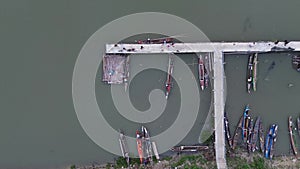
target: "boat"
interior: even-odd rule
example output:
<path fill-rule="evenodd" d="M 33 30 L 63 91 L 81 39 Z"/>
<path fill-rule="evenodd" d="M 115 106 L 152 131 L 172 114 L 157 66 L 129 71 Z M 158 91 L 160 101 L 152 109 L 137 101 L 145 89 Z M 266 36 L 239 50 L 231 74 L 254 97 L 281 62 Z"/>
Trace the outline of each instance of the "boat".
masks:
<path fill-rule="evenodd" d="M 293 68 L 297 70 L 299 73 L 300 71 L 300 55 L 294 55 L 292 58 L 292 64 Z"/>
<path fill-rule="evenodd" d="M 196 152 L 204 150 L 208 150 L 210 148 L 207 146 L 187 146 L 181 145 L 183 146 L 175 146 L 170 149 L 171 151 L 180 152 Z"/>
<path fill-rule="evenodd" d="M 264 143 L 264 131 L 262 121 L 261 119 L 259 122 L 259 139 L 260 149 L 263 154 L 265 150 Z"/>
<path fill-rule="evenodd" d="M 204 66 L 204 62 L 202 56 L 203 55 L 199 55 L 198 60 L 198 73 L 200 84 L 201 90 L 204 90 L 205 84 L 205 75 Z"/>
<path fill-rule="evenodd" d="M 250 55 L 249 56 L 248 62 L 247 75 L 247 92 L 250 93 L 251 86 L 253 78 L 253 54 L 252 54 Z"/>
<path fill-rule="evenodd" d="M 236 147 L 238 142 L 241 138 L 240 130 L 242 130 L 243 116 L 242 116 L 239 121 L 236 130 L 235 128 L 235 133 L 232 140 L 232 149 L 236 149 L 234 148 Z"/>
<path fill-rule="evenodd" d="M 247 142 L 247 149 L 249 153 L 252 151 L 251 148 L 252 132 L 253 128 L 253 119 L 250 119 L 248 127 L 248 134 L 246 144 Z"/>
<path fill-rule="evenodd" d="M 292 118 L 293 117 L 289 116 L 288 121 L 289 132 L 290 138 L 290 142 L 293 153 L 297 158 L 297 152 L 298 154 L 297 149 L 295 145 L 293 130 L 293 123 Z"/>
<path fill-rule="evenodd" d="M 125 70 L 124 73 L 125 71 L 124 79 L 123 77 L 125 92 L 126 92 L 128 88 L 128 84 L 129 72 L 129 56 L 125 56 L 128 57 L 126 59 Z"/>
<path fill-rule="evenodd" d="M 174 65 L 174 60 L 173 56 L 169 56 L 169 61 L 168 72 L 167 79 L 165 87 L 166 87 L 166 91 L 165 96 L 166 94 L 166 98 L 167 100 L 171 91 L 172 85 L 172 76 Z"/>
<path fill-rule="evenodd" d="M 265 150 L 264 154 L 265 158 L 270 158 L 270 153 L 273 141 L 273 140 L 272 138 L 274 129 L 273 126 L 271 126 L 268 133 L 266 137 L 265 146 Z"/>
<path fill-rule="evenodd" d="M 142 126 L 142 132 L 144 136 L 144 150 L 143 148 L 145 161 L 144 163 L 148 163 L 148 162 L 152 163 L 153 159 L 151 158 L 153 157 L 152 144 L 150 140 L 150 136 L 148 130 L 147 131 L 146 127 Z"/>
<path fill-rule="evenodd" d="M 297 120 L 297 128 L 299 136 L 300 136 L 300 117 L 298 117 Z"/>
<path fill-rule="evenodd" d="M 249 115 L 250 110 L 249 105 L 246 105 L 243 113 L 243 117 L 242 128 L 242 139 L 245 144 L 247 142 L 249 127 L 248 129 L 249 125 L 251 119 Z"/>
<path fill-rule="evenodd" d="M 136 130 L 136 134 L 137 148 L 139 156 L 140 162 L 142 164 L 144 163 L 144 159 L 143 144 L 143 137 L 142 133 L 138 130 Z"/>
<path fill-rule="evenodd" d="M 126 161 L 129 167 L 130 162 L 129 151 L 127 143 L 125 139 L 125 135 L 124 134 L 120 129 L 119 134 L 119 140 L 121 151 L 123 158 L 125 158 Z"/>
<path fill-rule="evenodd" d="M 205 88 L 207 88 L 209 84 L 209 70 L 208 72 L 209 65 L 210 52 L 209 54 L 205 56 L 204 61 L 204 74 Z"/>
<path fill-rule="evenodd" d="M 278 129 L 278 125 L 274 124 L 273 126 L 273 130 L 272 141 L 270 152 L 270 159 L 274 158 L 273 157 L 275 148 L 274 149 L 277 138 Z"/>
<path fill-rule="evenodd" d="M 251 135 L 251 142 L 250 140 L 251 144 L 250 142 L 251 146 L 251 152 L 255 152 L 256 148 L 256 146 L 258 138 L 260 123 L 260 118 L 259 116 L 256 120 L 253 130 L 252 134 Z"/>
<path fill-rule="evenodd" d="M 145 40 L 141 40 L 135 41 L 139 44 L 161 44 L 168 43 L 172 43 L 174 42 L 174 38 L 170 37 L 166 37 L 162 38 L 153 38 L 155 39 L 148 38 Z"/>
<path fill-rule="evenodd" d="M 224 116 L 224 120 L 225 128 L 225 132 L 227 139 L 229 147 L 232 148 L 232 139 L 230 134 L 229 123 L 227 116 L 227 114 L 225 111 Z"/>
<path fill-rule="evenodd" d="M 258 57 L 258 53 L 256 53 L 254 54 L 253 63 L 253 78 L 252 82 L 253 90 L 256 91 L 256 87 L 257 77 L 257 69 L 258 59 L 257 61 Z"/>

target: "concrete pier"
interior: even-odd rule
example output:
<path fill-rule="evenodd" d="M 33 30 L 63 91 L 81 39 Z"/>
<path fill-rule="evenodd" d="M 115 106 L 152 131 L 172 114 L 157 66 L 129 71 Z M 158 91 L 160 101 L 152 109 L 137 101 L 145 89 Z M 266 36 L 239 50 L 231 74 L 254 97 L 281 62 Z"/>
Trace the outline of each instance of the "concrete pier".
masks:
<path fill-rule="evenodd" d="M 225 77 L 224 72 L 224 53 L 233 53 L 276 52 L 300 51 L 300 41 L 282 42 L 275 42 L 268 41 L 264 42 L 210 42 L 188 43 L 175 43 L 153 44 L 106 44 L 106 54 L 137 54 L 180 53 L 194 53 L 211 52 L 213 56 L 211 65 L 213 89 L 214 116 L 215 138 L 215 146 L 217 167 L 220 169 L 227 168 L 226 161 L 225 139 L 224 116 L 225 97 L 224 92 L 224 81 Z"/>

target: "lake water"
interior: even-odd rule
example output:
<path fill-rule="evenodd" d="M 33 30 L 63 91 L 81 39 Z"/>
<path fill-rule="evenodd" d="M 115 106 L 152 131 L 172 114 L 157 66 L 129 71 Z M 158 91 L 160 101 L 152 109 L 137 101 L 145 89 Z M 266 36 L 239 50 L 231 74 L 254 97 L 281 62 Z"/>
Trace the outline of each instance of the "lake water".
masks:
<path fill-rule="evenodd" d="M 283 2 L 279 0 L 271 1 L 251 1 L 247 2 L 235 1 L 227 2 L 199 1 L 193 0 L 188 3 L 183 1 L 148 1 L 142 2 L 137 0 L 129 1 L 70 1 L 66 0 L 58 1 L 11 1 L 5 0 L 0 2 L 0 42 L 1 48 L 0 53 L 1 87 L 0 150 L 0 168 L 56 168 L 71 164 L 82 164 L 101 163 L 112 160 L 116 157 L 105 151 L 95 144 L 85 133 L 80 125 L 73 107 L 72 94 L 72 76 L 74 65 L 80 50 L 89 37 L 96 31 L 107 23 L 122 16 L 138 12 L 161 12 L 173 14 L 183 18 L 193 23 L 205 33 L 211 41 L 243 41 L 266 40 L 300 40 L 298 16 L 300 1 Z M 246 103 L 251 105 L 253 116 L 261 116 L 266 127 L 273 123 L 279 124 L 278 141 L 275 148 L 278 154 L 289 152 L 289 144 L 287 128 L 287 119 L 290 114 L 295 118 L 300 114 L 300 109 L 297 100 L 300 89 L 300 81 L 299 74 L 291 68 L 290 57 L 283 54 L 259 54 L 258 81 L 257 92 L 249 94 L 245 92 L 245 80 L 247 57 L 235 55 L 226 56 L 227 98 L 226 107 L 231 125 L 232 133 Z M 134 78 L 130 87 L 131 100 L 137 109 L 145 110 L 150 107 L 147 100 L 149 92 L 153 89 L 163 89 L 165 74 L 158 70 L 149 70 L 139 74 Z M 121 117 L 117 112 L 110 100 L 110 88 L 98 79 L 96 83 L 96 91 L 97 98 L 107 98 L 106 102 L 100 104 L 105 113 L 105 117 L 115 129 L 120 128 L 124 125 L 129 126 L 123 129 L 129 135 L 134 135 L 135 129 L 140 125 L 124 120 L 120 123 Z M 154 136 L 166 129 L 171 125 L 180 101 L 178 88 L 175 84 L 166 109 L 162 116 L 155 121 L 146 125 Z M 204 123 L 210 104 L 210 90 L 201 92 L 201 105 L 195 125 L 181 144 L 193 144 L 198 142 L 199 132 Z M 198 73 L 194 64 L 196 56 L 180 56 L 189 66 L 192 72 Z M 267 69 L 274 60 L 276 64 L 274 69 L 267 73 Z M 293 83 L 293 87 L 287 86 Z"/>

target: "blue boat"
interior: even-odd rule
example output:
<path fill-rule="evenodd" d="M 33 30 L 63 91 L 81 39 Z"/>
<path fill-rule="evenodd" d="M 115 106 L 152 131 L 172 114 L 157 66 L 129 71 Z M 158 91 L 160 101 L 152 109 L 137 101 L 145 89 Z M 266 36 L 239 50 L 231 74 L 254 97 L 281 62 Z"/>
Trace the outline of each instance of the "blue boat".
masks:
<path fill-rule="evenodd" d="M 272 159 L 274 151 L 274 145 L 276 141 L 277 137 L 276 139 L 278 129 L 278 125 L 273 124 L 270 128 L 266 138 L 265 147 L 265 155 L 264 153 L 265 158 L 270 159 Z"/>
<path fill-rule="evenodd" d="M 242 130 L 242 139 L 245 144 L 247 142 L 248 134 L 248 129 L 251 118 L 250 119 L 249 112 L 250 110 L 249 105 L 246 105 L 243 115 Z"/>

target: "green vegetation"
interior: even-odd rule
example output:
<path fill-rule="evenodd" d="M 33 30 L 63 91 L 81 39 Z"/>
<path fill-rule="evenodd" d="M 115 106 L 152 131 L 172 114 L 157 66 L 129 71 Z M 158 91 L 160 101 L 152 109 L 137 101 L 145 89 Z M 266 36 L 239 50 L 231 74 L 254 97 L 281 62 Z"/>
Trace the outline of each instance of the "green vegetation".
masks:
<path fill-rule="evenodd" d="M 119 168 L 125 167 L 126 169 L 128 166 L 128 165 L 125 159 L 126 158 L 120 157 L 116 160 L 116 167 Z"/>
<path fill-rule="evenodd" d="M 70 168 L 71 169 L 76 169 L 76 166 L 75 165 L 71 165 Z"/>

